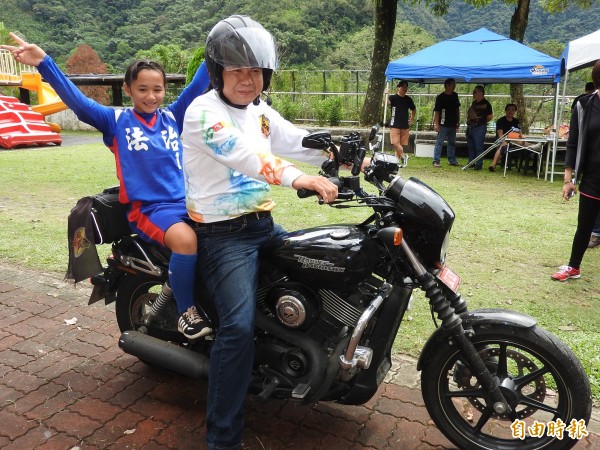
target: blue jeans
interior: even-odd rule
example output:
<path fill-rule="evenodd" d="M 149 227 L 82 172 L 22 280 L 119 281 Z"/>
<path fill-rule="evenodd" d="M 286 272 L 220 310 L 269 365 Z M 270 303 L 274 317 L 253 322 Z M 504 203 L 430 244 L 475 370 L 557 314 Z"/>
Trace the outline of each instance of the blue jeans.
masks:
<path fill-rule="evenodd" d="M 592 231 L 592 235 L 599 236 L 600 236 L 600 214 L 598 214 L 598 215 L 595 222 L 594 227 Z"/>
<path fill-rule="evenodd" d="M 457 163 L 455 143 L 456 143 L 456 127 L 450 127 L 440 126 L 435 145 L 434 150 L 434 162 L 440 162 L 442 153 L 442 145 L 445 140 L 447 140 L 447 156 L 449 163 L 453 164 Z"/>
<path fill-rule="evenodd" d="M 284 230 L 269 217 L 258 219 L 250 214 L 233 220 L 214 223 L 194 225 L 198 240 L 198 268 L 214 301 L 219 321 L 219 325 L 210 356 L 206 423 L 207 427 L 206 441 L 209 449 L 239 449 L 241 445 L 244 402 L 250 382 L 254 357 L 254 327 L 259 249 L 280 244 Z"/>
<path fill-rule="evenodd" d="M 468 127 L 466 133 L 467 143 L 469 162 L 473 161 L 476 157 L 483 153 L 484 147 L 484 142 L 485 136 L 487 129 L 487 125 L 481 125 L 476 127 Z M 483 162 L 484 161 L 480 160 L 475 164 L 475 168 L 482 168 Z"/>

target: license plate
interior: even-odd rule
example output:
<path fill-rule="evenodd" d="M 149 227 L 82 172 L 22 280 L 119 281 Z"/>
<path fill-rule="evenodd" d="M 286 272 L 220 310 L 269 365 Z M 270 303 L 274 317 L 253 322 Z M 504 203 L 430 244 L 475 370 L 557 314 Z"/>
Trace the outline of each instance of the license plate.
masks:
<path fill-rule="evenodd" d="M 455 273 L 448 267 L 444 265 L 444 268 L 438 273 L 437 278 L 454 292 L 458 292 L 457 291 L 461 280 L 459 276 Z"/>

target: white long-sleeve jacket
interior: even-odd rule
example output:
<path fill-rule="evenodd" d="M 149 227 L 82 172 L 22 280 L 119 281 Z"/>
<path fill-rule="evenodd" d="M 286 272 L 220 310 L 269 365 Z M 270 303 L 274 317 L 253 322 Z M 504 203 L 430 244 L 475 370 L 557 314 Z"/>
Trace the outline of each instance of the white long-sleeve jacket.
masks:
<path fill-rule="evenodd" d="M 189 107 L 185 115 L 182 137 L 187 209 L 191 218 L 198 222 L 209 223 L 231 219 L 247 213 L 272 210 L 275 205 L 271 197 L 270 184 L 288 186 L 303 173 L 292 164 L 273 153 L 319 166 L 326 159 L 322 151 L 302 147 L 301 142 L 307 131 L 297 128 L 264 102 L 241 109 L 227 105 L 214 90 L 195 99 Z"/>

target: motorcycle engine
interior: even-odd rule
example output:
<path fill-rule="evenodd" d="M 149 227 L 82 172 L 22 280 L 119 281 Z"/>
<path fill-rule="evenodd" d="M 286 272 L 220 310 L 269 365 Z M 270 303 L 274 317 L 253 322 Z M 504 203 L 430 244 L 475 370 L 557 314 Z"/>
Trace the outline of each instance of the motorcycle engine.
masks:
<path fill-rule="evenodd" d="M 272 312 L 281 324 L 288 328 L 298 330 L 304 330 L 310 328 L 315 322 L 319 313 L 319 308 L 317 299 L 315 294 L 307 287 L 298 283 L 288 283 L 283 286 L 274 287 L 267 296 L 267 302 Z"/>

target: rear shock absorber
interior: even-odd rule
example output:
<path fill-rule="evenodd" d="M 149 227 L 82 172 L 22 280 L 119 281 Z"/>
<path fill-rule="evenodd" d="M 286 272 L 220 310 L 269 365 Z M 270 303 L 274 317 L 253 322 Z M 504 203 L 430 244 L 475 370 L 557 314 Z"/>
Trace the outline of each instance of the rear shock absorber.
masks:
<path fill-rule="evenodd" d="M 144 323 L 147 326 L 158 316 L 167 303 L 173 299 L 173 292 L 167 280 L 165 282 L 162 286 L 161 292 L 154 302 L 152 303 L 150 311 L 145 320 Z"/>

